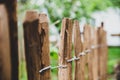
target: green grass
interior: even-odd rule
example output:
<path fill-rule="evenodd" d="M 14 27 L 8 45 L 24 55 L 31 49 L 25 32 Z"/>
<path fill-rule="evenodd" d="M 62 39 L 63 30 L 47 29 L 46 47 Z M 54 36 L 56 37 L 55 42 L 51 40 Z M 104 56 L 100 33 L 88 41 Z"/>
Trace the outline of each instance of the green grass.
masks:
<path fill-rule="evenodd" d="M 118 62 L 119 60 L 120 62 L 120 47 L 109 47 L 108 54 L 109 52 L 108 57 L 108 73 L 111 74 L 114 72 L 114 67 Z"/>
<path fill-rule="evenodd" d="M 25 61 L 21 61 L 20 63 L 19 70 L 19 74 L 20 72 L 19 76 L 20 80 L 27 80 L 27 76 L 26 67 Z"/>

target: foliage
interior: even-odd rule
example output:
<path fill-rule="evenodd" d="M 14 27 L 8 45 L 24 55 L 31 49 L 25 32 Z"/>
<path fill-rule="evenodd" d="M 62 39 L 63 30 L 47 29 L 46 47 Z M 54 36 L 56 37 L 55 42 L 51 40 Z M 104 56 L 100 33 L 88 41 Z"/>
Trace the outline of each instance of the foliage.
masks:
<path fill-rule="evenodd" d="M 116 7 L 120 8 L 120 0 L 111 0 L 111 2 L 112 2 L 114 7 Z"/>
<path fill-rule="evenodd" d="M 36 9 L 40 11 L 41 12 L 46 12 L 48 15 L 50 19 L 50 22 L 53 23 L 57 21 L 62 19 L 64 17 L 69 17 L 75 19 L 81 20 L 83 17 L 88 23 L 90 18 L 91 20 L 91 14 L 96 11 L 101 10 L 103 10 L 112 5 L 111 2 L 112 1 L 106 0 L 18 0 L 19 2 L 19 12 L 20 14 L 26 11 L 27 10 L 32 9 Z M 58 27 L 59 30 L 60 28 L 60 23 L 59 23 L 54 26 Z M 22 14 L 21 18 L 23 16 Z"/>
<path fill-rule="evenodd" d="M 115 66 L 118 62 L 119 60 L 120 62 L 120 47 L 110 47 L 108 53 L 109 53 L 108 58 L 108 73 L 110 74 L 114 73 L 114 66 L 115 68 L 114 64 Z"/>

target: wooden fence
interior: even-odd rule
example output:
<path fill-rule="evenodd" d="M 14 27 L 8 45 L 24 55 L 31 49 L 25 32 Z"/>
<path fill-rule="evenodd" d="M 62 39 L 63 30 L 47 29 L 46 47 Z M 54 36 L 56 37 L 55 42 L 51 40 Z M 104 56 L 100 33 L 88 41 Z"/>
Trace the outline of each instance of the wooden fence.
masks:
<path fill-rule="evenodd" d="M 53 68 L 50 64 L 50 60 L 49 43 L 49 28 L 47 16 L 48 15 L 44 14 L 40 13 L 40 14 L 35 11 L 27 11 L 25 18 L 24 25 L 23 23 L 24 28 L 24 32 L 25 50 L 26 60 L 27 64 L 28 80 L 51 80 L 50 70 L 53 69 L 58 68 L 58 80 L 72 80 L 73 78 L 72 73 L 74 73 L 74 80 L 107 80 L 107 50 L 106 37 L 106 33 L 103 29 L 103 25 L 102 25 L 98 28 L 91 27 L 90 25 L 85 25 L 83 34 L 80 33 L 80 30 L 79 23 L 77 20 L 73 20 L 69 18 L 65 18 L 62 20 L 62 24 L 60 36 L 60 42 L 58 56 L 59 57 L 58 64 L 57 66 L 53 66 Z M 72 53 L 72 38 L 74 38 L 74 42 L 73 44 L 75 53 L 73 58 Z M 74 62 L 75 63 L 75 67 L 72 67 L 72 63 Z M 72 69 L 75 68 L 75 72 L 72 72 Z"/>
<path fill-rule="evenodd" d="M 73 20 L 69 18 L 64 18 L 62 21 L 61 31 L 60 36 L 60 42 L 58 55 L 59 59 L 58 61 L 58 65 L 54 66 L 50 65 L 51 60 L 50 62 L 49 37 L 49 27 L 48 18 L 46 14 L 40 13 L 40 14 L 35 11 L 27 11 L 26 13 L 25 20 L 23 24 L 24 30 L 24 31 L 25 53 L 27 66 L 28 80 L 51 80 L 51 69 L 59 68 L 58 69 L 58 80 L 73 80 L 73 75 L 71 74 L 74 73 L 74 80 L 107 80 L 107 55 L 108 57 L 106 38 L 106 32 L 103 28 L 103 24 L 98 28 L 91 27 L 90 25 L 86 25 L 85 24 L 83 33 L 80 32 L 81 26 L 80 28 L 79 23 L 77 20 Z M 18 77 L 18 43 L 17 38 L 18 40 L 17 31 L 17 24 L 16 11 L 15 6 L 16 0 L 13 0 L 15 4 L 12 4 L 12 3 L 8 1 L 4 6 L 0 4 L 0 52 L 0 80 L 19 80 Z M 72 55 L 72 46 L 74 46 L 74 55 Z M 11 9 L 9 5 L 8 6 L 8 2 L 11 3 Z M 75 67 L 72 66 L 72 63 L 75 63 Z M 75 71 L 71 72 L 74 67 Z M 72 39 L 74 39 L 74 40 L 72 44 Z M 2 0 L 0 3 L 3 3 Z"/>

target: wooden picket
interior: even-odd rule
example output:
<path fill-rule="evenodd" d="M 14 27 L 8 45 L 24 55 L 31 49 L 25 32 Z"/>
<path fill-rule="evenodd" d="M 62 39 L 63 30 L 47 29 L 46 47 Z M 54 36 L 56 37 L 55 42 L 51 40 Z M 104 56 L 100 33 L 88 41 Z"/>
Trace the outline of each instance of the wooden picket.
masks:
<path fill-rule="evenodd" d="M 105 80 L 107 80 L 107 67 L 108 57 L 108 53 L 107 40 L 107 33 L 108 32 L 104 31 L 104 35 L 103 40 L 104 38 L 104 44 L 103 42 L 104 46 L 104 51 L 103 49 L 104 53 L 104 57 L 105 55 L 104 60 L 105 61 L 104 64 L 105 68 L 104 73 Z"/>
<path fill-rule="evenodd" d="M 49 37 L 48 32 L 49 34 L 48 27 L 48 22 L 46 14 L 39 14 L 35 11 L 29 11 L 26 13 L 26 17 L 24 23 L 24 31 L 25 51 L 27 64 L 28 78 L 30 80 L 50 80 L 50 70 L 44 72 L 40 74 L 39 71 L 41 69 L 45 67 L 50 65 L 50 59 L 49 55 L 50 57 L 49 50 Z"/>
<path fill-rule="evenodd" d="M 85 25 L 84 30 L 84 41 L 83 46 L 84 44 L 84 49 L 83 50 L 91 49 L 91 29 L 90 25 Z M 92 71 L 93 64 L 92 66 L 93 62 L 92 63 L 93 59 L 92 61 L 93 57 L 92 59 L 93 55 L 91 52 L 91 51 L 87 53 L 86 59 L 86 63 L 88 66 L 88 78 L 89 80 L 93 80 L 93 69 Z"/>
<path fill-rule="evenodd" d="M 103 67 L 104 68 L 103 64 L 104 58 L 103 57 L 102 48 L 99 48 L 99 55 L 98 53 L 99 57 L 99 64 L 98 62 L 99 66 L 99 73 L 100 79 L 103 79 L 103 71 L 104 73 L 103 69 L 104 71 Z M 98 29 L 98 37 L 99 35 L 98 39 L 98 43 L 101 44 L 102 44 L 102 38 L 103 34 L 102 36 L 103 31 L 101 27 Z"/>
<path fill-rule="evenodd" d="M 61 80 L 72 80 L 72 63 L 71 62 L 67 63 L 67 60 L 71 58 L 73 56 L 71 55 L 72 49 L 72 33 L 73 27 L 72 20 L 68 18 L 64 18 L 62 21 L 62 22 L 61 37 L 59 49 L 59 65 L 61 65 L 65 66 L 66 64 L 67 68 L 59 68 L 58 75 L 58 79 Z"/>
<path fill-rule="evenodd" d="M 11 80 L 11 64 L 10 49 L 10 40 L 9 32 L 8 19 L 7 15 L 8 17 L 8 15 L 6 11 L 5 5 L 0 5 L 0 12 L 1 10 L 0 15 L 0 80 Z"/>
<path fill-rule="evenodd" d="M 106 80 L 107 75 L 106 71 L 107 73 L 107 52 L 108 54 L 107 49 L 106 37 L 106 33 L 103 28 L 103 25 L 100 25 L 102 26 L 98 28 L 98 44 L 101 44 L 102 47 L 98 48 L 99 52 L 98 56 L 99 54 L 99 68 L 98 71 L 99 69 L 99 74 L 100 80 Z"/>
<path fill-rule="evenodd" d="M 93 68 L 92 66 L 93 70 L 92 68 L 93 72 L 93 80 L 99 79 L 98 74 L 98 49 L 97 45 L 99 45 L 98 42 L 97 29 L 96 28 L 92 28 L 92 37 L 91 35 L 92 39 L 91 44 L 95 46 L 92 46 L 97 48 L 93 49 L 92 50 L 93 58 L 92 56 L 93 62 Z"/>
<path fill-rule="evenodd" d="M 18 72 L 19 74 L 18 66 L 19 68 L 18 61 L 19 63 L 18 58 L 18 31 L 17 27 L 18 29 L 17 24 L 17 13 L 16 8 L 17 4 L 17 0 L 0 0 L 0 5 L 5 5 L 5 9 L 6 11 L 2 17 L 1 19 L 3 19 L 7 17 L 7 19 L 8 23 L 7 21 L 4 26 L 7 30 L 7 26 L 6 26 L 7 24 L 9 28 L 8 29 L 10 38 L 9 36 L 9 40 L 10 44 L 5 44 L 8 45 L 9 45 L 10 50 L 10 53 L 9 51 L 9 49 L 7 49 L 8 51 L 10 54 L 10 58 L 7 59 L 11 59 L 7 61 L 10 62 L 8 64 L 11 68 L 10 67 L 11 71 L 10 69 L 11 72 L 11 80 L 18 80 Z M 4 37 L 7 37 L 7 32 L 6 35 L 4 33 Z M 0 15 L 2 13 L 0 9 Z M 3 21 L 2 25 L 4 23 Z M 7 40 L 6 43 L 8 43 Z M 9 48 L 7 46 L 5 47 Z M 9 74 L 9 69 L 8 72 Z M 5 72 L 7 73 L 6 70 Z M 9 80 L 10 80 L 10 79 L 6 79 Z M 6 64 L 5 62 L 4 64 Z M 3 34 L 2 35 L 3 37 Z M 9 57 L 9 54 L 8 55 Z M 9 65 L 10 64 L 12 65 Z"/>
<path fill-rule="evenodd" d="M 79 22 L 75 20 L 74 23 L 74 42 L 75 56 L 78 57 L 79 57 L 79 53 L 82 52 L 83 47 L 81 39 L 80 29 L 79 26 Z M 84 71 L 85 64 L 85 60 L 84 62 L 85 57 L 84 56 L 80 56 L 80 59 L 75 61 L 75 75 L 73 76 L 75 76 L 74 80 L 84 80 L 85 72 L 84 74 L 85 70 Z"/>

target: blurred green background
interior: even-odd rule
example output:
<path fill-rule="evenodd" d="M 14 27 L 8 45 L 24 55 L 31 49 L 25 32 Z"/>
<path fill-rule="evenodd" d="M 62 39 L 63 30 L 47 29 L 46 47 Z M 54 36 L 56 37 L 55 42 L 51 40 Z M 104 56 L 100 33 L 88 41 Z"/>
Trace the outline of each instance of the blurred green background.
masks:
<path fill-rule="evenodd" d="M 120 0 L 18 0 L 18 18 L 19 38 L 19 48 L 20 64 L 19 71 L 20 69 L 20 74 L 19 76 L 20 80 L 27 80 L 26 67 L 24 55 L 24 48 L 23 33 L 23 29 L 22 24 L 24 20 L 26 10 L 37 10 L 39 12 L 43 12 L 47 14 L 49 18 L 50 28 L 50 36 L 54 35 L 51 39 L 50 47 L 51 63 L 52 66 L 56 66 L 57 65 L 58 57 L 57 52 L 58 54 L 58 50 L 55 46 L 57 45 L 57 41 L 59 40 L 59 36 L 58 36 L 60 31 L 61 25 L 61 21 L 63 17 L 69 17 L 73 19 L 76 19 L 80 21 L 84 18 L 86 22 L 87 23 L 91 23 L 92 18 L 91 15 L 94 12 L 99 11 L 103 11 L 110 7 L 111 7 L 115 8 L 113 9 L 120 8 Z M 108 53 L 109 51 L 108 60 L 108 80 L 113 80 L 114 76 L 114 67 L 120 60 L 120 47 L 109 47 Z M 57 80 L 57 69 L 53 70 L 52 71 L 52 80 Z M 55 40 L 52 40 L 52 38 L 54 37 L 56 36 Z"/>

